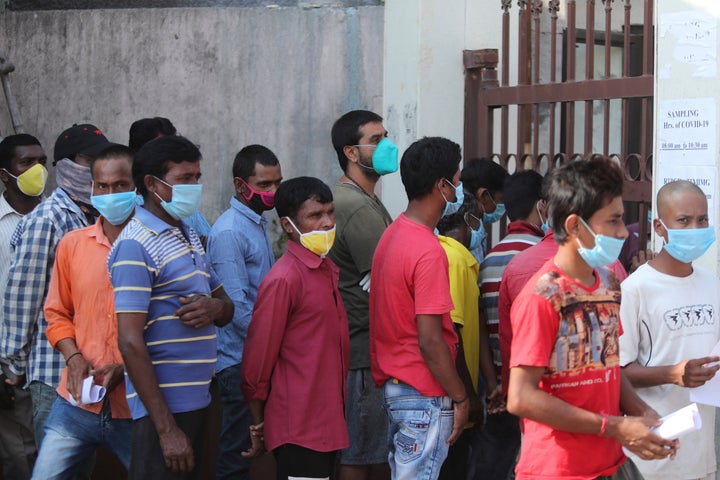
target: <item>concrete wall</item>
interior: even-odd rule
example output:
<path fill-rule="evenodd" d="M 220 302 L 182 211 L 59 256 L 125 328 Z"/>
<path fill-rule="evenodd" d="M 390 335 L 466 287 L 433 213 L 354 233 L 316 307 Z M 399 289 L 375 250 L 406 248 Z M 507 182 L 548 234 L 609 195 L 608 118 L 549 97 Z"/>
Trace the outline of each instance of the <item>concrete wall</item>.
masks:
<path fill-rule="evenodd" d="M 203 156 L 203 211 L 212 222 L 226 208 L 232 193 L 231 166 L 235 153 L 247 143 L 261 143 L 272 149 L 280 159 L 285 179 L 300 175 L 315 175 L 332 185 L 341 173 L 329 138 L 333 121 L 347 110 L 359 108 L 381 109 L 383 50 L 383 6 L 302 8 L 304 7 L 176 8 L 97 10 L 6 11 L 0 14 L 0 48 L 17 67 L 11 77 L 26 131 L 39 137 L 50 157 L 57 134 L 75 122 L 92 122 L 104 130 L 111 141 L 127 143 L 129 125 L 136 119 L 149 116 L 165 116 L 171 119 L 181 133 L 200 145 Z M 0 133 L 10 133 L 10 124 L 4 101 L 0 97 Z"/>

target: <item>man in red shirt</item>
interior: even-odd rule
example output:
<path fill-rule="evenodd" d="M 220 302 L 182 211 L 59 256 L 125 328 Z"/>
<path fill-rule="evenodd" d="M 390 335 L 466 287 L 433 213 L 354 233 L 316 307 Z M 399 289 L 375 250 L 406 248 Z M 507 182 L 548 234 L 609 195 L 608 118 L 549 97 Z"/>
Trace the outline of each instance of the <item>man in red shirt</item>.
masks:
<path fill-rule="evenodd" d="M 252 447 L 245 455 L 249 457 L 257 456 L 266 448 L 274 453 L 277 464 L 277 478 L 284 480 L 295 477 L 311 479 L 328 479 L 335 465 L 336 452 L 350 445 L 344 414 L 346 385 L 350 355 L 348 323 L 338 288 L 339 270 L 326 256 L 333 243 L 335 235 L 335 220 L 332 194 L 328 186 L 316 178 L 298 177 L 282 183 L 275 194 L 275 205 L 283 230 L 288 234 L 287 253 L 278 260 L 261 282 L 244 349 L 241 371 L 243 393 L 249 404 L 254 424 L 250 427 Z"/>
<path fill-rule="evenodd" d="M 459 183 L 460 147 L 449 139 L 426 137 L 412 144 L 403 155 L 400 166 L 402 179 L 409 201 L 407 209 L 386 229 L 376 249 L 371 270 L 370 317 L 370 350 L 372 374 L 377 386 L 384 386 L 386 406 L 390 422 L 389 435 L 391 441 L 389 459 L 393 478 L 416 478 L 437 479 L 440 468 L 447 454 L 448 448 L 461 434 L 469 414 L 468 394 L 455 366 L 458 340 L 453 328 L 450 313 L 453 308 L 449 285 L 447 256 L 433 232 L 448 203 L 456 201 L 456 189 Z"/>
<path fill-rule="evenodd" d="M 615 164 L 605 158 L 570 163 L 551 172 L 548 203 L 558 251 L 526 285 L 512 306 L 511 319 L 513 332 L 507 410 L 523 418 L 524 434 L 520 458 L 516 470 L 517 480 L 544 478 L 571 478 L 575 480 L 614 479 L 638 479 L 643 478 L 622 451 L 622 446 L 646 459 L 658 459 L 673 456 L 678 444 L 655 435 L 650 428 L 659 424 L 658 415 L 636 393 L 620 369 L 618 340 L 621 330 L 619 319 L 620 290 L 618 278 L 604 267 L 616 260 L 628 231 L 622 221 L 623 212 L 622 194 L 623 174 Z"/>

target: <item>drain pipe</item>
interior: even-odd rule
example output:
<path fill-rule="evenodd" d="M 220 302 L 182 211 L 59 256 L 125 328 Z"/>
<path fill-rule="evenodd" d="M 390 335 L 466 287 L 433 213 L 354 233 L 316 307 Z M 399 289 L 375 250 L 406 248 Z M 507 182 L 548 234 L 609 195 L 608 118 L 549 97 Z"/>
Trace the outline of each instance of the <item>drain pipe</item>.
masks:
<path fill-rule="evenodd" d="M 19 113 L 19 109 L 14 96 L 12 94 L 9 74 L 15 70 L 14 65 L 10 62 L 9 62 L 4 54 L 0 53 L 0 80 L 8 108 L 13 128 L 15 134 L 24 133 L 25 132 Z"/>

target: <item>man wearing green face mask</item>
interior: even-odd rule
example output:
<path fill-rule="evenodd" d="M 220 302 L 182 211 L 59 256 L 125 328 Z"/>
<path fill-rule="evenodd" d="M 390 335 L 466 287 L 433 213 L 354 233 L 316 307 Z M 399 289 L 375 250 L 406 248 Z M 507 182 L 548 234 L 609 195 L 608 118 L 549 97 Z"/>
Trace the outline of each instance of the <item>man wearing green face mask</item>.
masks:
<path fill-rule="evenodd" d="M 20 134 L 7 137 L 0 142 L 0 178 L 6 188 L 0 199 L 0 292 L 5 290 L 7 274 L 12 258 L 10 240 L 15 229 L 20 220 L 40 203 L 47 174 L 45 169 L 46 157 L 39 141 L 33 136 L 26 134 Z M 32 470 L 32 463 L 37 451 L 32 431 L 32 404 L 29 392 L 16 385 L 0 384 L 0 390 L 6 393 L 9 404 L 0 410 L 0 461 L 3 477 L 9 480 L 29 478 Z M 3 384 L 5 377 L 13 381 L 17 378 L 8 368 L 6 360 L 0 359 L 3 372 Z M 0 319 L 4 316 L 0 308 Z"/>
<path fill-rule="evenodd" d="M 348 370 L 349 342 L 347 317 L 338 289 L 338 267 L 326 256 L 335 238 L 335 222 L 332 192 L 321 180 L 310 177 L 299 177 L 282 183 L 275 194 L 275 206 L 283 229 L 288 236 L 287 253 L 278 260 L 261 282 L 244 349 L 241 369 L 242 391 L 250 407 L 254 425 L 250 426 L 252 447 L 245 455 L 251 458 L 259 455 L 266 449 L 273 452 L 277 463 L 277 479 L 297 478 L 328 479 L 333 471 L 337 451 L 348 447 L 348 434 L 345 419 L 345 384 Z"/>

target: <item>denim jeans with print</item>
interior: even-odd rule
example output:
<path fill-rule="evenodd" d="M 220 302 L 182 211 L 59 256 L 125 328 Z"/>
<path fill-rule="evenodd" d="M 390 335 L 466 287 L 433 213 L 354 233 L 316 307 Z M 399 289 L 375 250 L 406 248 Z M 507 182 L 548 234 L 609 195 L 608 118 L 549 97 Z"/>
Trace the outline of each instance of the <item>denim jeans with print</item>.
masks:
<path fill-rule="evenodd" d="M 424 396 L 411 386 L 392 378 L 385 383 L 384 390 L 385 404 L 389 419 L 388 440 L 389 453 L 388 458 L 392 473 L 392 480 L 436 480 L 448 452 L 448 445 L 446 441 L 452 431 L 454 415 L 452 402 L 449 397 L 430 397 Z"/>

